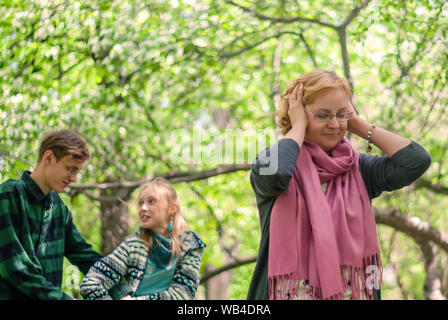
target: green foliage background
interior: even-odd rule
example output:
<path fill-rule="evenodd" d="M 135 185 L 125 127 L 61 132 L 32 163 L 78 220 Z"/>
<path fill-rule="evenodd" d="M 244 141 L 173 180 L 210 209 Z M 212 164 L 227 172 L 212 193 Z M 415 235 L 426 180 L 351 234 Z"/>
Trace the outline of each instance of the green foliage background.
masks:
<path fill-rule="evenodd" d="M 136 180 L 146 175 L 172 171 L 198 171 L 217 167 L 219 161 L 194 164 L 169 157 L 179 144 L 187 146 L 188 141 L 177 141 L 172 133 L 202 127 L 210 136 L 210 142 L 226 130 L 274 129 L 275 98 L 286 86 L 287 82 L 316 67 L 333 70 L 344 76 L 338 33 L 330 28 L 307 21 L 285 22 L 260 17 L 298 17 L 327 21 L 336 25 L 344 20 L 354 7 L 361 4 L 360 0 L 316 1 L 237 1 L 239 7 L 230 1 L 199 0 L 139 1 L 74 0 L 70 1 L 0 0 L 0 181 L 17 177 L 35 164 L 38 142 L 46 130 L 64 127 L 76 128 L 88 141 L 94 154 L 79 183 L 92 184 L 108 181 Z M 446 106 L 448 101 L 447 83 L 448 73 L 448 7 L 443 0 L 404 1 L 394 0 L 378 0 L 370 2 L 346 28 L 350 67 L 359 115 L 381 126 L 418 142 L 430 152 L 434 163 L 424 177 L 437 184 L 447 185 L 447 166 L 445 155 L 448 147 Z M 218 267 L 224 264 L 222 243 L 230 246 L 238 242 L 237 257 L 256 256 L 260 234 L 255 199 L 250 186 L 248 170 L 193 182 L 176 184 L 186 219 L 208 245 L 203 263 Z M 388 278 L 383 289 L 383 299 L 423 299 L 424 267 L 420 251 L 412 239 L 381 224 L 378 228 L 383 252 L 383 262 L 394 270 L 391 274 L 400 276 L 400 285 L 396 284 L 397 277 Z M 376 199 L 373 205 L 379 208 L 397 207 L 445 232 L 448 228 L 446 196 L 411 186 Z M 73 198 L 64 195 L 79 229 L 97 250 L 100 246 L 100 203 L 82 195 Z M 228 299 L 245 299 L 254 264 L 235 268 L 228 294 Z M 134 202 L 130 201 L 130 233 L 138 227 Z M 217 229 L 220 224 L 225 230 L 225 238 L 221 242 Z M 366 145 L 355 137 L 354 143 L 361 152 Z M 440 263 L 445 269 L 448 262 L 445 254 L 441 254 Z M 279 69 L 274 66 L 276 51 L 281 57 Z M 75 293 L 64 281 L 65 290 Z M 200 198 L 192 189 L 199 192 L 206 201 Z M 446 289 L 447 274 L 443 276 Z"/>

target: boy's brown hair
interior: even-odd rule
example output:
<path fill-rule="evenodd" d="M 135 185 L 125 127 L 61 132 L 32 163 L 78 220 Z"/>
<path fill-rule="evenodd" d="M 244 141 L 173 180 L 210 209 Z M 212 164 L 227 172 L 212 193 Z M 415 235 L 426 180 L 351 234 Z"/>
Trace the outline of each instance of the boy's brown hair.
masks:
<path fill-rule="evenodd" d="M 39 149 L 38 158 L 38 162 L 41 161 L 46 150 L 52 150 L 54 154 L 58 160 L 65 156 L 70 155 L 75 159 L 84 161 L 90 159 L 90 152 L 86 142 L 81 139 L 74 131 L 66 129 L 55 131 L 47 133 L 41 142 Z"/>

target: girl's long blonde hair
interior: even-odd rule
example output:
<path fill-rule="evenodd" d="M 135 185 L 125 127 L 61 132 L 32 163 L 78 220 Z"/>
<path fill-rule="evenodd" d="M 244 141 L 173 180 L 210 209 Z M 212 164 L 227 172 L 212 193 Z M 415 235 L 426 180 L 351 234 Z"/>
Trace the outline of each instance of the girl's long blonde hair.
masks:
<path fill-rule="evenodd" d="M 181 243 L 179 238 L 181 234 L 185 232 L 187 228 L 187 224 L 183 218 L 180 208 L 179 200 L 176 192 L 170 182 L 165 179 L 161 177 L 157 177 L 149 182 L 141 186 L 139 194 L 139 198 L 143 191 L 149 187 L 158 188 L 156 189 L 162 191 L 162 195 L 165 195 L 169 204 L 176 203 L 177 205 L 177 209 L 173 216 L 172 223 L 171 240 L 172 250 L 172 254 L 171 259 L 175 255 L 180 258 L 181 248 Z M 151 252 L 154 246 L 154 241 L 151 229 L 141 229 L 141 233 L 140 237 Z"/>
<path fill-rule="evenodd" d="M 281 97 L 280 108 L 277 113 L 277 119 L 278 127 L 281 131 L 282 135 L 284 135 L 290 131 L 292 127 L 288 113 L 289 109 L 289 96 L 295 87 L 301 83 L 303 83 L 303 92 L 302 103 L 305 107 L 308 104 L 312 104 L 320 92 L 329 88 L 343 88 L 350 99 L 352 95 L 348 80 L 339 76 L 334 71 L 330 71 L 315 69 L 310 72 L 290 82 Z"/>

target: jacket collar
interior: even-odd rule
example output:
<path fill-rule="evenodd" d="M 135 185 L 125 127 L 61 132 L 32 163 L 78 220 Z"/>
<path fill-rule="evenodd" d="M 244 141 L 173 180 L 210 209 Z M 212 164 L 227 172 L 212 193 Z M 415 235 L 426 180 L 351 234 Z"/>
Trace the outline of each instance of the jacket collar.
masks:
<path fill-rule="evenodd" d="M 25 187 L 26 191 L 34 198 L 39 202 L 41 202 L 50 198 L 50 194 L 51 192 L 46 195 L 45 195 L 36 182 L 32 179 L 30 175 L 32 173 L 29 171 L 24 171 L 21 178 L 23 180 Z"/>

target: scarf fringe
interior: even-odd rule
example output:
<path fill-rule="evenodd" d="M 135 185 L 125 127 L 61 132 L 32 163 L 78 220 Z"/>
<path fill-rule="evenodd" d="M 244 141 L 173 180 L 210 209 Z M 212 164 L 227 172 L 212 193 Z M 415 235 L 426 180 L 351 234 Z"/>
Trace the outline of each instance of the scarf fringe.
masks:
<path fill-rule="evenodd" d="M 312 300 L 340 300 L 344 299 L 345 291 L 350 287 L 353 301 L 362 299 L 370 300 L 374 299 L 374 289 L 379 289 L 382 283 L 382 278 L 383 270 L 380 255 L 377 253 L 362 259 L 363 263 L 362 267 L 347 265 L 340 265 L 341 275 L 341 279 L 343 279 L 342 290 L 327 297 L 323 298 L 321 287 L 309 285 L 304 289 L 309 293 Z M 295 272 L 284 275 L 276 275 L 268 278 L 269 300 L 289 300 L 297 297 L 300 285 L 304 280 Z M 373 270 L 367 270 L 368 266 L 373 266 Z"/>

